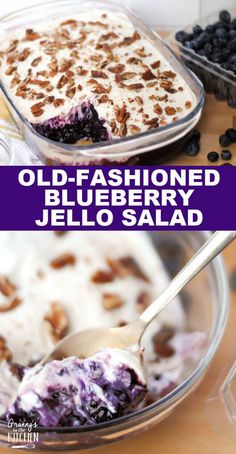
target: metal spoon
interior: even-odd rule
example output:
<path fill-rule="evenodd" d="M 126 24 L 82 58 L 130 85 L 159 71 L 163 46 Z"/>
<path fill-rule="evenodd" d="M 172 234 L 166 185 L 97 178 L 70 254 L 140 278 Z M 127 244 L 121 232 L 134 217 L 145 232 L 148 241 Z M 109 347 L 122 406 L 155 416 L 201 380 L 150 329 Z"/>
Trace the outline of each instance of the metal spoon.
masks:
<path fill-rule="evenodd" d="M 236 231 L 220 231 L 214 233 L 211 237 L 192 258 L 169 284 L 168 286 L 159 296 L 141 315 L 137 320 L 121 328 L 105 328 L 107 327 L 89 329 L 75 332 L 67 336 L 54 347 L 53 351 L 42 359 L 41 364 L 44 364 L 49 361 L 55 359 L 61 359 L 69 356 L 88 357 L 100 350 L 106 348 L 130 349 L 134 352 L 139 351 L 142 337 L 146 328 L 150 323 L 182 289 L 189 282 L 230 243 L 236 238 Z"/>

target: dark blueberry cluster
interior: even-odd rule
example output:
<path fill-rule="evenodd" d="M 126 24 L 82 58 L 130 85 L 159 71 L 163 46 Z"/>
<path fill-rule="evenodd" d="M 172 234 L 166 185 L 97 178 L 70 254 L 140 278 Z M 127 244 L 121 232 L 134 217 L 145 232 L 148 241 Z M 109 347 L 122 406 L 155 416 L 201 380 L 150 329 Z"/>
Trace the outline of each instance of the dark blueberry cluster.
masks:
<path fill-rule="evenodd" d="M 89 140 L 95 143 L 109 140 L 109 136 L 107 128 L 104 126 L 105 120 L 99 118 L 97 111 L 92 104 L 84 103 L 81 108 L 63 118 L 61 117 L 56 117 L 46 121 L 32 125 L 39 134 L 53 141 L 68 144 L 74 144 L 80 140 Z"/>
<path fill-rule="evenodd" d="M 199 55 L 205 57 L 210 61 L 219 65 L 224 69 L 232 72 L 236 75 L 236 18 L 232 20 L 230 13 L 225 10 L 220 12 L 218 21 L 212 24 L 207 25 L 204 30 L 199 24 L 194 26 L 191 33 L 184 31 L 178 31 L 176 34 L 176 40 L 180 42 L 185 47 L 194 51 Z"/>
<path fill-rule="evenodd" d="M 200 132 L 196 129 L 186 143 L 183 150 L 186 155 L 193 157 L 197 155 L 199 153 L 200 149 L 200 140 L 201 136 Z"/>

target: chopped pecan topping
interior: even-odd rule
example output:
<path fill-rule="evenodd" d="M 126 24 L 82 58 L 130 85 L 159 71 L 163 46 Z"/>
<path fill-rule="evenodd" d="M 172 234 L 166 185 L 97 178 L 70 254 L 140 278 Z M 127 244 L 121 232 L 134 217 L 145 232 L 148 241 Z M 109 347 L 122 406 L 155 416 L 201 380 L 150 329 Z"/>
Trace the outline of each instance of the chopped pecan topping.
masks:
<path fill-rule="evenodd" d="M 42 59 L 42 57 L 37 57 L 39 58 L 35 58 L 31 63 L 31 66 L 34 67 L 38 66 L 38 65 Z"/>
<path fill-rule="evenodd" d="M 128 114 L 126 106 L 124 103 L 121 108 L 119 106 L 115 106 L 115 113 L 116 119 L 119 123 L 123 123 L 125 121 L 129 118 L 129 112 Z"/>
<path fill-rule="evenodd" d="M 25 48 L 23 51 L 18 54 L 18 61 L 22 62 L 26 60 L 29 56 L 31 52 L 29 48 Z"/>
<path fill-rule="evenodd" d="M 136 83 L 128 85 L 125 87 L 129 90 L 139 90 L 144 88 L 144 85 L 140 83 Z"/>
<path fill-rule="evenodd" d="M 76 261 L 76 259 L 74 255 L 69 253 L 65 253 L 60 256 L 57 257 L 50 262 L 50 266 L 55 269 L 59 269 L 69 265 L 71 266 L 75 265 Z"/>
<path fill-rule="evenodd" d="M 129 80 L 135 77 L 136 75 L 136 73 L 132 72 L 125 72 L 122 74 L 121 75 L 122 80 Z"/>
<path fill-rule="evenodd" d="M 116 74 L 122 73 L 125 69 L 125 66 L 122 64 L 118 64 L 116 65 L 108 68 L 109 73 L 110 72 Z"/>
<path fill-rule="evenodd" d="M 168 95 L 166 94 L 163 96 L 157 96 L 157 100 L 160 101 L 164 101 L 162 102 L 168 101 Z"/>
<path fill-rule="evenodd" d="M 50 84 L 50 82 L 48 80 L 44 81 L 37 79 L 30 79 L 29 82 L 30 84 L 40 86 L 42 88 L 47 88 Z"/>
<path fill-rule="evenodd" d="M 138 104 L 142 106 L 143 105 L 143 101 L 142 97 L 138 96 L 137 97 L 136 95 L 135 100 L 137 103 Z"/>
<path fill-rule="evenodd" d="M 168 106 L 166 107 L 165 108 L 165 112 L 166 114 L 171 116 L 174 115 L 175 115 L 176 111 L 176 109 L 174 107 Z"/>
<path fill-rule="evenodd" d="M 123 306 L 124 304 L 123 300 L 117 294 L 113 293 L 104 293 L 103 296 L 103 307 L 107 310 L 112 310 L 117 309 Z"/>
<path fill-rule="evenodd" d="M 6 343 L 6 339 L 2 336 L 0 336 L 0 361 L 5 360 L 9 362 L 11 361 L 13 356 L 12 353 L 8 347 Z"/>
<path fill-rule="evenodd" d="M 40 35 L 32 29 L 28 29 L 26 30 L 25 39 L 29 41 L 33 41 L 40 38 Z"/>
<path fill-rule="evenodd" d="M 5 74 L 10 76 L 11 75 L 16 71 L 17 67 L 15 66 L 9 66 L 5 73 Z"/>
<path fill-rule="evenodd" d="M 97 78 L 108 79 L 108 78 L 107 74 L 102 71 L 96 70 L 92 70 L 91 73 L 92 77 Z"/>
<path fill-rule="evenodd" d="M 150 127 L 148 128 L 149 130 L 157 128 L 159 125 L 159 118 L 157 117 L 155 117 L 149 120 L 145 120 L 144 123 L 146 125 Z"/>
<path fill-rule="evenodd" d="M 78 23 L 76 20 L 72 19 L 69 19 L 65 21 L 60 24 L 62 26 L 67 26 L 67 25 L 71 26 L 76 27 Z"/>
<path fill-rule="evenodd" d="M 114 279 L 114 274 L 113 272 L 109 270 L 110 271 L 103 270 L 99 270 L 93 274 L 91 278 L 92 282 L 100 284 L 108 283 L 113 281 Z"/>
<path fill-rule="evenodd" d="M 132 124 L 130 125 L 129 126 L 129 130 L 131 134 L 136 134 L 140 132 L 141 132 L 141 128 L 140 128 L 137 126 Z"/>
<path fill-rule="evenodd" d="M 101 35 L 100 39 L 103 40 L 107 41 L 105 40 L 107 40 L 119 38 L 119 37 L 116 33 L 112 32 L 109 32 L 109 33 Z"/>
<path fill-rule="evenodd" d="M 176 77 L 176 73 L 175 73 L 170 70 L 169 71 L 165 71 L 161 74 L 165 77 L 174 79 Z"/>
<path fill-rule="evenodd" d="M 59 68 L 59 72 L 65 72 L 69 69 L 70 69 L 73 64 L 74 64 L 74 60 L 72 59 L 64 59 L 61 64 Z"/>
<path fill-rule="evenodd" d="M 98 94 L 105 94 L 109 93 L 110 90 L 102 85 L 103 84 L 98 84 L 94 87 L 96 88 L 93 88 L 92 92 Z"/>
<path fill-rule="evenodd" d="M 132 64 L 137 65 L 141 63 L 142 65 L 142 60 L 135 57 L 130 57 L 127 61 L 128 64 Z"/>
<path fill-rule="evenodd" d="M 78 66 L 76 69 L 77 74 L 80 76 L 86 76 L 88 74 L 88 70 L 84 69 L 82 66 Z"/>
<path fill-rule="evenodd" d="M 151 64 L 152 69 L 158 69 L 159 68 L 161 63 L 159 59 L 158 61 L 155 61 L 155 62 Z"/>
<path fill-rule="evenodd" d="M 185 107 L 188 109 L 192 107 L 192 105 L 191 101 L 186 101 L 185 103 Z"/>
<path fill-rule="evenodd" d="M 114 260 L 116 259 L 113 259 L 107 258 L 107 262 L 110 267 L 115 274 L 122 278 L 129 276 L 134 276 L 147 282 L 149 281 L 148 277 L 147 277 L 133 257 L 129 256 Z"/>
<path fill-rule="evenodd" d="M 153 340 L 152 338 L 155 353 L 161 357 L 166 358 L 173 356 L 175 352 L 174 348 L 169 344 L 169 342 L 174 335 L 174 330 L 170 328 L 165 328 L 164 326 L 157 334 L 153 336 Z"/>
<path fill-rule="evenodd" d="M 68 82 L 68 80 L 67 76 L 63 75 L 62 75 L 58 81 L 56 88 L 60 89 L 64 87 Z"/>
<path fill-rule="evenodd" d="M 16 287 L 8 278 L 4 276 L 0 276 L 0 291 L 3 295 L 7 297 L 11 297 L 15 292 L 16 291 Z"/>
<path fill-rule="evenodd" d="M 73 98 L 76 92 L 76 87 L 70 87 L 72 88 L 68 88 L 66 91 L 66 96 L 71 99 Z"/>
<path fill-rule="evenodd" d="M 141 37 L 139 33 L 140 32 L 135 31 L 133 34 L 133 36 L 129 37 L 125 37 L 119 44 L 120 47 L 124 46 L 128 46 L 135 42 L 136 41 L 141 39 Z"/>
<path fill-rule="evenodd" d="M 151 297 L 149 293 L 145 291 L 142 291 L 138 296 L 137 300 L 137 304 L 138 310 L 142 312 L 143 311 L 148 307 L 151 302 Z"/>
<path fill-rule="evenodd" d="M 34 116 L 36 117 L 41 116 L 44 112 L 44 111 L 43 107 L 45 106 L 45 102 L 43 101 L 44 102 L 39 102 L 35 104 L 31 107 L 31 111 Z"/>
<path fill-rule="evenodd" d="M 109 97 L 106 95 L 102 95 L 99 99 L 99 103 L 108 103 L 109 101 Z"/>
<path fill-rule="evenodd" d="M 153 108 L 154 112 L 159 115 L 161 115 L 163 112 L 163 110 L 161 106 L 160 107 L 160 103 L 159 105 L 158 103 L 154 105 Z"/>
<path fill-rule="evenodd" d="M 0 304 L 0 313 L 3 312 L 7 312 L 14 309 L 20 304 L 21 304 L 21 300 L 17 297 L 12 297 L 14 298 L 9 298 L 9 299 L 6 303 L 2 304 Z"/>
<path fill-rule="evenodd" d="M 13 40 L 10 45 L 8 49 L 7 48 L 7 53 L 11 53 L 15 51 L 17 48 L 19 41 L 20 40 L 15 39 L 17 40 Z"/>
<path fill-rule="evenodd" d="M 45 315 L 44 320 L 50 324 L 51 332 L 53 338 L 55 342 L 57 342 L 63 338 L 66 335 L 68 327 L 68 319 L 65 312 L 64 308 L 58 303 L 55 302 L 51 304 L 50 312 L 49 313 Z"/>
<path fill-rule="evenodd" d="M 149 69 L 142 74 L 142 79 L 146 81 L 150 81 L 151 80 L 156 79 L 156 77 L 154 73 Z"/>

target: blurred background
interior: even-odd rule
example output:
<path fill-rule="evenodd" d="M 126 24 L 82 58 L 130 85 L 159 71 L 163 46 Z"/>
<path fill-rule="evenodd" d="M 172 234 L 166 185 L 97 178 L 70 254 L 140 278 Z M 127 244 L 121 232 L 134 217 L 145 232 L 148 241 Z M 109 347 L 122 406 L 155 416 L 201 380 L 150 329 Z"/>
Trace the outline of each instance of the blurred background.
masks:
<path fill-rule="evenodd" d="M 119 3 L 121 3 L 139 13 L 139 14 L 145 21 L 151 25 L 156 25 L 164 28 L 177 27 L 186 25 L 197 19 L 202 15 L 208 14 L 210 12 L 215 11 L 221 8 L 236 7 L 236 0 L 155 0 L 115 0 Z M 0 14 L 1 16 L 17 9 L 27 6 L 39 3 L 43 3 L 43 0 L 0 0 Z"/>

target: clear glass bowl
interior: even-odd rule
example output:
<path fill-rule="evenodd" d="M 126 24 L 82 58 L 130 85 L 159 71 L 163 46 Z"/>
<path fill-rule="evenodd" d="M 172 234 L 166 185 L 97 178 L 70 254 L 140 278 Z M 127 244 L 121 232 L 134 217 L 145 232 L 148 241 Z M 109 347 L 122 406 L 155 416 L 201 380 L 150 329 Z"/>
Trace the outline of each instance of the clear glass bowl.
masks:
<path fill-rule="evenodd" d="M 14 29 L 23 26 L 31 26 L 35 23 L 51 18 L 71 15 L 87 9 L 104 9 L 114 12 L 124 12 L 136 29 L 140 31 L 148 41 L 152 42 L 170 64 L 175 72 L 181 75 L 196 97 L 196 107 L 182 119 L 174 123 L 132 136 L 114 140 L 112 143 L 106 142 L 88 145 L 79 144 L 75 145 L 60 144 L 47 139 L 37 133 L 17 108 L 0 79 L 0 89 L 11 113 L 27 142 L 43 162 L 49 165 L 74 165 L 128 163 L 129 159 L 132 163 L 140 163 L 134 160 L 141 154 L 154 150 L 151 159 L 151 163 L 161 162 L 183 148 L 183 138 L 187 139 L 189 134 L 195 127 L 201 116 L 204 103 L 204 89 L 198 78 L 185 67 L 168 46 L 151 30 L 135 16 L 123 7 L 114 3 L 82 0 L 55 0 L 51 2 L 23 9 L 4 17 L 0 21 L 0 40 L 11 33 Z"/>
<path fill-rule="evenodd" d="M 207 342 L 201 358 L 189 372 L 185 380 L 174 390 L 158 401 L 134 413 L 106 423 L 102 423 L 92 427 L 85 427 L 77 429 L 67 428 L 53 429 L 37 428 L 38 438 L 34 445 L 27 445 L 28 449 L 34 447 L 38 450 L 80 450 L 108 444 L 137 434 L 157 424 L 173 412 L 181 401 L 187 397 L 200 383 L 216 351 L 224 332 L 228 310 L 228 287 L 226 275 L 221 257 L 217 257 L 214 261 L 191 282 L 186 287 L 182 293 L 181 298 L 184 309 L 186 313 L 187 325 L 188 330 L 199 330 L 207 333 Z M 153 242 L 165 264 L 170 275 L 174 275 L 199 248 L 205 242 L 209 235 L 205 232 L 154 232 L 150 233 Z M 8 438 L 9 428 L 0 423 L 0 444 L 11 447 L 22 447 L 22 443 L 9 442 Z"/>

